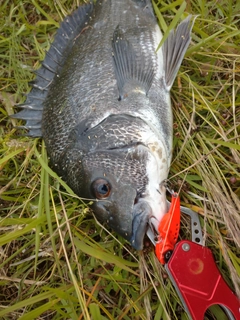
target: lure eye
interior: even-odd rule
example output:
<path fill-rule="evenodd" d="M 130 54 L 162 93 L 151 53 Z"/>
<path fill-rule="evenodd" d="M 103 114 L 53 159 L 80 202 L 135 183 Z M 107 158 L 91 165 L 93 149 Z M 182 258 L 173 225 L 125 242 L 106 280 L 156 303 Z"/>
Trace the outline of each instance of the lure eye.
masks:
<path fill-rule="evenodd" d="M 94 194 L 97 199 L 105 199 L 110 195 L 111 191 L 111 186 L 109 182 L 107 180 L 103 179 L 97 179 L 92 183 L 92 187 L 93 191 Z"/>

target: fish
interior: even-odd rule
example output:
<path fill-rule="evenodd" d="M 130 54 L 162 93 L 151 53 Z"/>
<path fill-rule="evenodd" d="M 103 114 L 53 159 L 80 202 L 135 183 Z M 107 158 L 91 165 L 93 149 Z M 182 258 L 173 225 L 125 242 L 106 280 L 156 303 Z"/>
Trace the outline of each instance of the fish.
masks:
<path fill-rule="evenodd" d="M 97 219 L 124 238 L 137 250 L 143 250 L 145 236 L 151 228 L 157 233 L 159 223 L 168 210 L 165 181 L 168 177 L 172 156 L 173 120 L 170 96 L 170 91 L 190 42 L 192 26 L 191 15 L 182 21 L 175 30 L 171 31 L 162 46 L 157 50 L 163 36 L 161 32 L 150 0 L 100 0 L 82 5 L 62 22 L 40 68 L 36 72 L 36 77 L 32 84 L 32 88 L 21 108 L 13 117 L 25 121 L 25 125 L 19 127 L 29 130 L 28 135 L 32 137 L 42 137 L 45 143 L 51 167 L 79 197 L 92 200 L 92 210 Z"/>

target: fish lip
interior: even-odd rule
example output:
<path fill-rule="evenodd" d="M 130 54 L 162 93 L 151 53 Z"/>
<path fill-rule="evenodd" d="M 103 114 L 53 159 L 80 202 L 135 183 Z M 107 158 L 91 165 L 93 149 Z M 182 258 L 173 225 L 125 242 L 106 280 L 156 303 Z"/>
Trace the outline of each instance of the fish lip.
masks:
<path fill-rule="evenodd" d="M 158 229 L 157 229 L 155 224 L 153 224 L 151 220 L 154 219 L 156 219 L 157 223 L 159 221 L 154 217 L 150 217 L 148 224 L 147 230 L 146 233 L 147 236 L 154 246 L 156 246 L 156 245 L 159 240 L 158 241 L 159 236 L 159 232 Z"/>
<path fill-rule="evenodd" d="M 143 248 L 143 241 L 148 228 L 149 222 L 152 215 L 152 211 L 150 206 L 147 201 L 141 199 L 136 203 L 135 203 L 132 214 L 133 217 L 132 222 L 132 235 L 130 241 L 131 244 L 134 249 L 138 250 L 142 250 Z"/>

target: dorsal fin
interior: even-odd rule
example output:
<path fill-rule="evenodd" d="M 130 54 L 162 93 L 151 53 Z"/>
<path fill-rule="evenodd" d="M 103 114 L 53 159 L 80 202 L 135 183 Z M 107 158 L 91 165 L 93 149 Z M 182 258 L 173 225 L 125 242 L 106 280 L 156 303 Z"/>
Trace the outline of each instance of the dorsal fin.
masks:
<path fill-rule="evenodd" d="M 71 49 L 75 41 L 75 39 L 80 33 L 90 18 L 90 15 L 93 9 L 93 3 L 91 2 L 88 4 L 81 6 L 70 15 L 65 18 L 55 36 L 54 41 L 46 55 L 41 67 L 36 72 L 36 77 L 32 84 L 32 89 L 28 95 L 24 104 L 19 105 L 23 110 L 11 117 L 15 118 L 25 120 L 26 124 L 20 128 L 25 128 L 29 130 L 28 135 L 36 137 L 42 135 L 41 130 L 41 125 L 43 106 L 44 101 L 48 93 L 49 87 L 56 74 L 60 72 L 67 56 Z"/>
<path fill-rule="evenodd" d="M 147 94 L 152 84 L 153 79 L 154 75 L 154 69 L 151 60 L 147 61 L 143 54 L 136 54 L 134 48 L 130 42 L 124 38 L 123 32 L 121 32 L 119 25 L 115 30 L 113 36 L 112 45 L 113 53 L 113 61 L 115 73 L 119 94 L 119 99 L 122 99 L 135 89 L 143 92 Z"/>
<path fill-rule="evenodd" d="M 192 16 L 190 15 L 179 24 L 176 30 L 172 30 L 163 45 L 163 57 L 165 73 L 165 79 L 166 85 L 168 90 L 170 90 L 172 86 L 177 74 L 180 67 L 185 54 L 189 45 L 191 38 L 191 32 L 193 25 L 190 20 Z"/>

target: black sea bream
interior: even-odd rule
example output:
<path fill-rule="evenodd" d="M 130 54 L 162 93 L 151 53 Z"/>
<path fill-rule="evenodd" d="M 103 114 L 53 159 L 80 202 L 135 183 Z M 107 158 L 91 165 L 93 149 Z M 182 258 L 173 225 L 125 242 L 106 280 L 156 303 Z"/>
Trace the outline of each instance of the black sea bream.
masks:
<path fill-rule="evenodd" d="M 162 37 L 150 0 L 102 0 L 79 7 L 72 15 L 65 18 L 45 59 L 37 73 L 33 87 L 19 113 L 14 116 L 27 121 L 24 127 L 29 130 L 29 136 L 43 136 L 52 168 L 72 189 L 80 197 L 94 200 L 92 207 L 95 216 L 129 241 L 135 249 L 143 249 L 143 239 L 149 226 L 157 229 L 160 220 L 167 211 L 166 192 L 163 182 L 168 176 L 172 154 L 172 113 L 170 101 L 170 90 L 190 41 L 191 26 L 190 17 L 184 20 L 178 27 L 176 31 L 172 31 L 162 47 L 156 52 Z"/>

